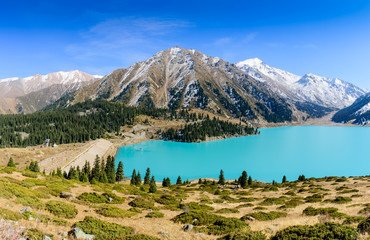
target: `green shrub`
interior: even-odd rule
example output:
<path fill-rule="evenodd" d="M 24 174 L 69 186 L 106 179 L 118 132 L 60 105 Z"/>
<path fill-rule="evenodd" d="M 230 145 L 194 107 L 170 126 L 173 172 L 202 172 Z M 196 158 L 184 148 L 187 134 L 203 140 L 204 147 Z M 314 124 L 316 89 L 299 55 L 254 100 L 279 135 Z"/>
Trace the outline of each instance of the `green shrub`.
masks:
<path fill-rule="evenodd" d="M 338 212 L 338 210 L 339 209 L 330 207 L 328 208 L 321 208 L 307 207 L 307 208 L 303 210 L 303 214 L 307 216 L 308 216 L 327 215 L 334 218 L 345 218 L 347 215 L 343 213 Z"/>
<path fill-rule="evenodd" d="M 17 221 L 23 218 L 23 217 L 20 213 L 16 212 L 14 212 L 10 210 L 4 208 L 0 208 L 0 218 L 3 218 L 8 220 Z"/>
<path fill-rule="evenodd" d="M 284 202 L 286 203 L 279 208 L 294 208 L 304 203 L 303 201 L 297 198 L 295 198 L 290 200 L 286 202 Z"/>
<path fill-rule="evenodd" d="M 175 222 L 179 222 L 185 224 L 185 223 L 192 224 L 199 227 L 197 229 L 202 232 L 218 235 L 231 233 L 243 229 L 248 228 L 248 224 L 241 220 L 236 218 L 228 218 L 210 213 L 202 211 L 188 211 L 190 212 L 185 212 L 177 216 L 172 220 Z"/>
<path fill-rule="evenodd" d="M 339 196 L 337 197 L 331 201 L 332 203 L 339 204 L 344 204 L 352 201 L 352 199 L 348 197 Z"/>
<path fill-rule="evenodd" d="M 265 235 L 263 233 L 259 232 L 246 231 L 244 232 L 237 232 L 231 233 L 220 238 L 217 240 L 265 240 L 267 239 Z"/>
<path fill-rule="evenodd" d="M 134 211 L 126 210 L 116 207 L 112 206 L 102 206 L 98 208 L 95 211 L 99 214 L 106 217 L 121 218 L 128 218 L 133 216 L 137 214 Z"/>
<path fill-rule="evenodd" d="M 85 233 L 95 235 L 95 239 L 97 240 L 118 239 L 124 239 L 128 236 L 133 234 L 134 231 L 133 228 L 124 226 L 117 224 L 104 221 L 91 217 L 87 216 L 83 221 L 78 222 L 73 226 L 81 228 Z"/>
<path fill-rule="evenodd" d="M 311 203 L 321 202 L 323 200 L 324 196 L 321 194 L 314 194 L 310 196 L 307 196 L 305 199 L 306 202 Z"/>
<path fill-rule="evenodd" d="M 359 214 L 369 214 L 370 212 L 370 204 L 366 204 L 364 208 L 359 211 Z"/>
<path fill-rule="evenodd" d="M 155 201 L 160 204 L 164 205 L 168 208 L 170 209 L 174 209 L 174 210 L 180 207 L 180 205 L 181 199 L 177 199 L 175 196 L 167 194 L 164 194 L 157 198 L 155 198 Z"/>
<path fill-rule="evenodd" d="M 267 198 L 263 200 L 260 204 L 261 205 L 268 206 L 273 205 L 277 205 L 284 204 L 286 200 L 286 197 L 280 197 L 278 198 Z"/>
<path fill-rule="evenodd" d="M 46 210 L 47 210 L 54 215 L 58 217 L 69 218 L 69 219 L 73 218 L 77 215 L 78 211 L 74 205 L 58 201 L 55 201 L 51 200 L 53 201 L 48 201 L 46 204 Z"/>
<path fill-rule="evenodd" d="M 139 197 L 135 199 L 130 202 L 129 205 L 133 207 L 147 209 L 153 209 L 154 207 L 154 201 L 150 199 L 145 199 L 141 197 Z"/>
<path fill-rule="evenodd" d="M 277 234 L 270 239 L 273 240 L 286 240 L 290 239 L 309 240 L 319 240 L 323 239 L 328 240 L 338 240 L 336 239 L 345 240 L 356 240 L 358 236 L 357 231 L 351 227 L 333 223 L 326 223 L 324 224 L 318 224 L 311 226 L 295 226 L 289 227 L 276 233 Z"/>
<path fill-rule="evenodd" d="M 266 212 L 258 211 L 260 212 L 255 212 L 246 215 L 241 218 L 243 220 L 248 220 L 249 217 L 251 217 L 257 220 L 262 221 L 268 221 L 284 217 L 288 216 L 287 215 L 287 213 L 283 212 L 274 211 Z"/>
<path fill-rule="evenodd" d="M 125 240 L 161 240 L 158 238 L 142 234 L 136 234 L 138 235 L 133 235 L 127 236 L 123 239 Z"/>
<path fill-rule="evenodd" d="M 83 193 L 79 196 L 76 198 L 82 201 L 90 203 L 94 203 L 98 204 L 99 203 L 116 204 L 123 203 L 123 199 L 120 197 L 112 193 L 107 193 L 99 194 L 94 192 L 90 193 L 84 192 L 86 193 Z"/>
<path fill-rule="evenodd" d="M 185 204 L 181 204 L 180 207 L 182 209 L 196 210 L 203 211 L 213 211 L 214 209 L 214 208 L 208 205 L 204 204 L 202 204 L 194 202 L 192 202 Z"/>
<path fill-rule="evenodd" d="M 239 210 L 234 208 L 224 208 L 217 210 L 216 213 L 222 214 L 226 214 L 239 213 Z"/>
<path fill-rule="evenodd" d="M 24 234 L 27 238 L 27 240 L 39 240 L 44 239 L 45 234 L 39 230 L 35 228 L 30 228 L 32 229 L 27 229 L 25 233 Z"/>
<path fill-rule="evenodd" d="M 220 235 L 227 234 L 243 229 L 248 227 L 248 226 L 245 222 L 240 220 L 241 219 L 233 218 L 218 218 L 213 224 L 208 226 L 207 229 L 207 233 L 209 234 Z"/>
<path fill-rule="evenodd" d="M 357 228 L 360 233 L 365 233 L 370 234 L 370 217 L 366 219 L 359 223 L 358 227 Z"/>
<path fill-rule="evenodd" d="M 365 220 L 365 217 L 361 216 L 347 216 L 343 222 L 342 224 L 346 224 L 348 225 L 356 223 L 359 223 Z"/>
<path fill-rule="evenodd" d="M 150 212 L 144 217 L 149 218 L 163 218 L 164 216 L 165 215 L 161 212 L 157 211 L 153 211 L 151 212 Z"/>

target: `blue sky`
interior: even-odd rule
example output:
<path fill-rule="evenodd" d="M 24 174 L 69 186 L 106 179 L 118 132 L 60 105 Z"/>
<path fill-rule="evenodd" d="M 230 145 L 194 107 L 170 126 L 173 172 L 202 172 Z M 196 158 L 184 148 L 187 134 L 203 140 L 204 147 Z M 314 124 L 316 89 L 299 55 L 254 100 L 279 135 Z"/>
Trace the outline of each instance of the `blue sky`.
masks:
<path fill-rule="evenodd" d="M 15 76 L 24 76 L 55 71 L 79 69 L 91 73 L 104 75 L 117 68 L 126 67 L 137 61 L 144 60 L 158 51 L 174 46 L 196 49 L 210 55 L 220 57 L 231 62 L 235 62 L 254 57 L 259 57 L 269 64 L 301 75 L 310 72 L 326 76 L 337 77 L 370 89 L 370 0 L 300 0 L 208 1 L 194 0 L 143 1 L 107 0 L 103 1 L 67 0 L 39 1 L 35 0 L 15 1 L 0 1 L 0 78 Z"/>

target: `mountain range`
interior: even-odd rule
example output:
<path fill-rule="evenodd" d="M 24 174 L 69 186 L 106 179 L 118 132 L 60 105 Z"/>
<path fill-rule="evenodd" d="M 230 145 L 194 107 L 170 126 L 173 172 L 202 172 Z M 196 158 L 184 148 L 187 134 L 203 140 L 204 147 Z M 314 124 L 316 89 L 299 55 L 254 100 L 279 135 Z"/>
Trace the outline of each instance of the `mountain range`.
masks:
<path fill-rule="evenodd" d="M 234 64 L 215 57 L 209 56 L 197 51 L 175 47 L 159 52 L 145 61 L 139 62 L 127 68 L 118 69 L 101 78 L 78 71 L 53 73 L 46 75 L 39 75 L 27 78 L 16 78 L 0 80 L 0 89 L 4 89 L 0 95 L 0 108 L 3 113 L 10 112 L 31 112 L 39 110 L 52 103 L 62 107 L 88 100 L 100 99 L 123 102 L 131 106 L 144 106 L 173 109 L 188 108 L 196 108 L 231 117 L 244 119 L 253 122 L 287 122 L 304 121 L 308 118 L 321 117 L 329 113 L 349 106 L 366 93 L 366 91 L 352 84 L 336 78 L 328 78 L 310 74 L 299 76 L 283 70 L 269 66 L 259 59 L 250 59 Z M 10 101 L 14 101 L 12 110 L 7 111 Z"/>

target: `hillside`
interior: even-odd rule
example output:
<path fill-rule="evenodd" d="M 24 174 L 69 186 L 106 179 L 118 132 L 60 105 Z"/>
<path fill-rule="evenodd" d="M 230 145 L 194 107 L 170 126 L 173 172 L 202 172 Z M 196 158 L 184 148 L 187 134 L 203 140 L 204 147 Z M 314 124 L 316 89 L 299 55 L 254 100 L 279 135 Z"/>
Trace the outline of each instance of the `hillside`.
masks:
<path fill-rule="evenodd" d="M 352 122 L 350 123 L 365 125 L 369 123 L 370 119 L 370 93 L 367 94 L 359 98 L 351 105 L 339 111 L 334 115 L 332 119 L 334 122 L 341 123 L 345 123 Z"/>

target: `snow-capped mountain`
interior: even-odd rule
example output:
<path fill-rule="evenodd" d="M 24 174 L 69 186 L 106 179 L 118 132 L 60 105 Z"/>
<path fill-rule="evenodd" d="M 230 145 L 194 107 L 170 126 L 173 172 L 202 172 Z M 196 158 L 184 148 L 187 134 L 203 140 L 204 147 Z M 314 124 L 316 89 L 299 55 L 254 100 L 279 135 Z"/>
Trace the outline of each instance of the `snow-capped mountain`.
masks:
<path fill-rule="evenodd" d="M 0 79 L 0 113 L 15 113 L 20 111 L 23 112 L 31 112 L 36 111 L 57 100 L 63 95 L 69 92 L 75 91 L 86 85 L 97 77 L 77 70 L 65 72 L 62 71 L 51 73 L 44 75 L 38 75 L 22 78 L 15 77 L 13 78 Z"/>
<path fill-rule="evenodd" d="M 236 64 L 240 69 L 261 81 L 267 82 L 271 87 L 284 96 L 286 96 L 298 102 L 305 102 L 329 108 L 338 109 L 351 105 L 357 98 L 365 94 L 364 90 L 352 84 L 336 78 L 331 78 L 323 77 L 312 74 L 307 74 L 301 77 L 283 70 L 269 66 L 259 59 L 249 59 Z"/>
<path fill-rule="evenodd" d="M 359 98 L 351 105 L 339 111 L 333 116 L 332 120 L 335 122 L 342 123 L 346 123 L 351 122 L 357 124 L 369 124 L 370 122 L 370 93 L 367 94 Z"/>
<path fill-rule="evenodd" d="M 233 117 L 241 117 L 251 120 L 264 120 L 276 122 L 292 121 L 295 117 L 290 103 L 270 89 L 266 84 L 245 73 L 233 64 L 216 57 L 208 56 L 200 52 L 176 47 L 159 52 L 152 57 L 145 61 L 137 63 L 126 69 L 119 69 L 101 79 L 101 80 L 78 91 L 74 97 L 74 102 L 79 102 L 88 99 L 101 98 L 113 101 L 121 101 L 133 106 L 145 105 L 171 109 L 188 108 L 198 108 Z"/>

